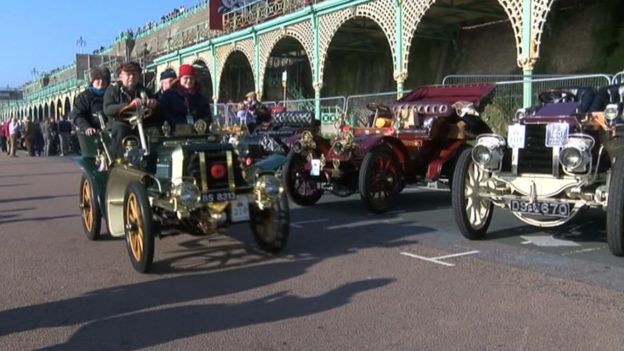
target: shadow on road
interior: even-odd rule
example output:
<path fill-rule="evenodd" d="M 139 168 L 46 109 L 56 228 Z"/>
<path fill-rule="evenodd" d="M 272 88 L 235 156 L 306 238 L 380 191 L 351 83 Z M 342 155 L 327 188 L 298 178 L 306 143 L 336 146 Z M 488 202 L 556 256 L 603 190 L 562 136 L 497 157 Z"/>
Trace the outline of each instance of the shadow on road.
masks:
<path fill-rule="evenodd" d="M 28 178 L 45 176 L 60 175 L 76 175 L 77 173 L 76 171 L 72 171 L 70 172 L 52 172 L 42 173 L 20 174 L 16 174 L 0 175 L 0 178 Z"/>
<path fill-rule="evenodd" d="M 6 219 L 0 216 L 0 225 L 5 224 L 11 223 L 26 222 L 35 222 L 48 221 L 68 218 L 81 217 L 77 213 L 72 215 L 60 215 L 56 216 L 38 217 L 33 217 L 19 218 L 3 220 Z M 5 216 L 14 218 L 19 216 L 17 215 Z"/>
<path fill-rule="evenodd" d="M 63 194 L 65 195 L 43 196 L 38 196 L 19 198 L 8 198 L 0 199 L 0 204 L 4 203 L 8 203 L 26 201 L 46 200 L 53 199 L 62 198 L 73 197 L 77 198 L 78 194 Z"/>

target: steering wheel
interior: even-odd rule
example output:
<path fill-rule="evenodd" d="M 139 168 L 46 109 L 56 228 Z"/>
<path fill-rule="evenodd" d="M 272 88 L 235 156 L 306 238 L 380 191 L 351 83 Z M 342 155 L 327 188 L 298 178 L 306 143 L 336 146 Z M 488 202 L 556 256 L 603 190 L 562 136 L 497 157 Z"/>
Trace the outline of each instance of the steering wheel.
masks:
<path fill-rule="evenodd" d="M 129 104 L 128 104 L 119 111 L 117 115 L 117 119 L 119 120 L 128 122 L 132 124 L 135 124 L 139 117 L 148 118 L 153 115 L 154 109 L 142 106 L 137 109 L 137 108 Z"/>
<path fill-rule="evenodd" d="M 543 103 L 559 103 L 572 102 L 577 101 L 577 96 L 569 91 L 562 89 L 550 89 L 543 92 L 538 95 L 539 101 Z"/>
<path fill-rule="evenodd" d="M 390 108 L 386 105 L 380 103 L 372 102 L 368 102 L 366 106 L 368 109 L 377 114 L 378 117 L 386 117 L 388 118 L 392 116 L 392 113 Z"/>

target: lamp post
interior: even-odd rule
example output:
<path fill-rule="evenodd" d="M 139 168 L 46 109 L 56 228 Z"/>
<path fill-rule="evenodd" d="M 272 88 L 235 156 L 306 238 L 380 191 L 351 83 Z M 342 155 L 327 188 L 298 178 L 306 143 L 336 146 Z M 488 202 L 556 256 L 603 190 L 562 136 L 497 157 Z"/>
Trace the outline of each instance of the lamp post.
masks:
<path fill-rule="evenodd" d="M 282 73 L 282 81 L 283 93 L 283 97 L 284 105 L 286 105 L 287 95 L 287 70 L 284 70 Z"/>
<path fill-rule="evenodd" d="M 76 40 L 76 44 L 79 48 L 80 46 L 80 52 L 82 55 L 84 47 L 88 44 L 87 43 L 86 41 L 81 35 L 77 41 Z"/>

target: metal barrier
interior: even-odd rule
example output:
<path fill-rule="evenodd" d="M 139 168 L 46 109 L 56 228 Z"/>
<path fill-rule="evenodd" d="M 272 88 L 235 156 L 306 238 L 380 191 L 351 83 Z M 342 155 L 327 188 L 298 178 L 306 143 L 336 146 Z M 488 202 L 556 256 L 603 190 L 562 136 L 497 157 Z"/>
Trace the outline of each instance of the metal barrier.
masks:
<path fill-rule="evenodd" d="M 611 83 L 614 84 L 623 84 L 624 82 L 624 71 L 623 71 L 614 75 L 614 76 Z"/>
<path fill-rule="evenodd" d="M 354 127 L 358 127 L 365 126 L 368 122 L 368 118 L 372 112 L 367 108 L 367 104 L 371 102 L 379 103 L 389 105 L 397 101 L 397 94 L 396 90 L 391 92 L 386 92 L 369 94 L 365 94 L 348 96 L 346 100 L 346 107 L 345 109 L 348 123 Z M 410 92 L 408 90 L 403 92 L 403 96 Z"/>
<path fill-rule="evenodd" d="M 452 75 L 444 78 L 443 84 L 497 83 L 492 99 L 492 103 L 487 107 L 483 118 L 496 129 L 504 124 L 510 122 L 516 110 L 523 107 L 523 89 L 524 83 L 522 75 Z M 589 87 L 596 89 L 611 84 L 613 78 L 605 74 L 592 74 L 588 75 L 532 75 L 532 87 L 533 95 L 531 100 L 535 103 L 540 92 L 550 89 L 565 87 L 576 87 L 580 86 Z"/>

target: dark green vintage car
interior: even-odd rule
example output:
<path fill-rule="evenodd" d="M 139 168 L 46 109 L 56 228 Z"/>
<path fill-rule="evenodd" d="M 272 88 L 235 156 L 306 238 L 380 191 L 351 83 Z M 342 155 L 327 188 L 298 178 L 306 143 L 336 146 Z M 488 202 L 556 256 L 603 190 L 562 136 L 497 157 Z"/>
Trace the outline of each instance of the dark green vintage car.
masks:
<path fill-rule="evenodd" d="M 150 113 L 146 110 L 133 110 L 125 118 L 138 132 L 138 136 L 128 136 L 123 140 L 124 157 L 116 160 L 111 159 L 110 135 L 106 130 L 91 137 L 80 135 L 82 157 L 79 162 L 83 172 L 80 187 L 79 203 L 85 235 L 92 240 L 99 239 L 102 216 L 105 220 L 109 234 L 114 237 L 125 236 L 129 256 L 133 266 L 138 272 L 147 272 L 153 260 L 155 238 L 175 234 L 208 235 L 220 232 L 229 225 L 241 222 L 249 222 L 255 240 L 262 250 L 272 253 L 278 253 L 285 245 L 289 234 L 289 210 L 287 198 L 281 183 L 272 171 L 259 168 L 244 168 L 232 145 L 220 143 L 211 133 L 206 133 L 206 124 L 203 120 L 191 125 L 178 126 L 173 133 L 167 124 L 160 130 L 153 128 L 147 130 L 143 126 L 143 120 Z"/>

